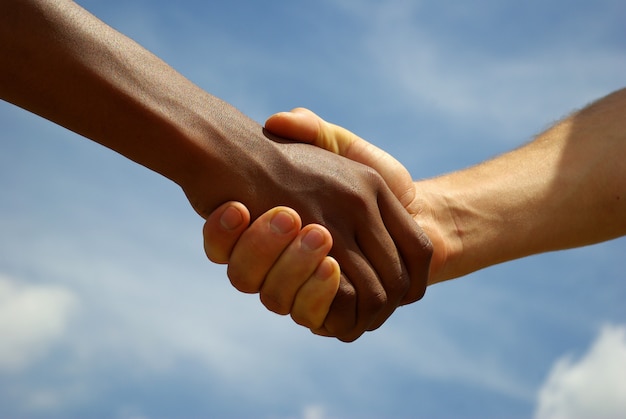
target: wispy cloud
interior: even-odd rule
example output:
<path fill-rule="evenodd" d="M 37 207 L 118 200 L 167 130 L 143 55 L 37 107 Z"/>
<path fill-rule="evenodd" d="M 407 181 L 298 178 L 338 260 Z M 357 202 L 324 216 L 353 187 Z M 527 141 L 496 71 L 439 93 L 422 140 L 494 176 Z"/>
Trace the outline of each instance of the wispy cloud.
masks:
<path fill-rule="evenodd" d="M 201 252 L 200 222 L 175 186 L 101 149 L 19 117 L 6 107 L 0 108 L 3 128 L 19 137 L 0 154 L 0 185 L 10 194 L 0 205 L 0 265 L 13 276 L 0 280 L 0 335 L 0 362 L 0 411 L 6 416 L 28 416 L 32 412 L 63 417 L 163 415 L 161 406 L 192 412 L 189 416 L 246 416 L 322 418 L 332 416 L 383 416 L 395 408 L 398 416 L 457 417 L 463 414 L 449 399 L 477 404 L 467 414 L 485 417 L 485 406 L 501 405 L 500 417 L 516 408 L 531 414 L 538 384 L 556 354 L 587 336 L 591 324 L 623 316 L 623 309 L 605 309 L 620 303 L 623 244 L 597 250 L 606 258 L 598 258 L 590 251 L 567 258 L 546 258 L 494 271 L 504 280 L 466 280 L 429 291 L 424 301 L 396 313 L 384 327 L 349 346 L 313 336 L 290 321 L 267 312 L 255 296 L 240 295 L 230 286 L 223 269 L 211 265 Z M 610 43 L 578 42 L 567 48 L 565 37 L 527 38 L 514 49 L 489 38 L 491 30 L 476 29 L 490 41 L 483 45 L 443 20 L 480 24 L 502 35 L 511 23 L 499 2 L 370 1 L 330 0 L 306 5 L 279 1 L 275 4 L 191 2 L 190 9 L 173 2 L 132 3 L 88 1 L 95 12 L 152 49 L 211 92 L 230 101 L 260 121 L 270 112 L 298 105 L 310 106 L 335 122 L 352 121 L 351 129 L 384 132 L 383 147 L 394 146 L 408 158 L 406 133 L 446 129 L 457 134 L 468 127 L 485 126 L 492 139 L 507 132 L 515 143 L 555 118 L 610 88 L 623 78 L 624 56 Z M 434 144 L 432 156 L 426 139 L 415 145 L 415 154 L 437 167 L 459 167 L 459 160 L 443 154 L 465 146 L 461 135 L 449 135 L 446 143 Z M 550 389 L 570 387 L 572 373 L 595 356 L 587 355 L 581 360 L 565 362 Z M 592 275 L 607 277 L 602 290 L 588 280 Z M 545 392 L 555 401 L 564 390 Z"/>
<path fill-rule="evenodd" d="M 535 419 L 616 418 L 624 417 L 626 413 L 626 339 L 626 326 L 605 326 L 601 331 L 587 353 L 577 360 L 570 356 L 564 356 L 555 363 L 546 381 L 539 392 L 537 409 Z"/>
<path fill-rule="evenodd" d="M 53 344 L 64 338 L 73 313 L 78 305 L 78 299 L 72 292 L 62 287 L 54 285 L 36 285 L 26 284 L 15 279 L 0 275 L 0 342 L 0 372 L 16 373 L 28 367 L 45 355 Z"/>
<path fill-rule="evenodd" d="M 392 90 L 396 101 L 412 108 L 415 114 L 436 112 L 456 123 L 472 121 L 487 125 L 495 132 L 519 132 L 523 127 L 537 129 L 572 110 L 623 85 L 623 72 L 626 67 L 626 54 L 611 44 L 598 49 L 598 44 L 585 42 L 585 38 L 601 37 L 605 28 L 594 23 L 601 20 L 601 12 L 583 21 L 577 14 L 560 16 L 566 22 L 546 39 L 532 32 L 541 31 L 525 21 L 526 26 L 513 30 L 503 29 L 501 20 L 506 12 L 492 2 L 466 4 L 458 2 L 433 3 L 397 0 L 380 3 L 357 4 L 352 2 L 336 6 L 347 14 L 362 21 L 367 28 L 360 42 L 379 72 L 384 84 Z M 469 35 L 462 39 L 465 30 Z M 523 49 L 519 46 L 524 37 Z"/>

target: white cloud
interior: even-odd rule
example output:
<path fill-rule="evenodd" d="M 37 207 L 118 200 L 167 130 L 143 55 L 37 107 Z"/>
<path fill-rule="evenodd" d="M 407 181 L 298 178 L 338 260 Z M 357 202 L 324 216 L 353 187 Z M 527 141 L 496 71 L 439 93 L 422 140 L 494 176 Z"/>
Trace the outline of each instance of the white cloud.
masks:
<path fill-rule="evenodd" d="M 0 337 L 0 371 L 18 371 L 28 366 L 45 353 L 52 343 L 64 335 L 71 313 L 77 302 L 76 297 L 69 291 L 58 286 L 27 285 L 0 275 Z"/>
<path fill-rule="evenodd" d="M 587 353 L 577 362 L 573 361 L 570 356 L 563 357 L 556 362 L 545 383 L 539 392 L 536 419 L 585 418 L 622 418 L 626 416 L 626 361 L 626 326 L 606 326 L 602 330 L 597 339 Z"/>
<path fill-rule="evenodd" d="M 304 408 L 303 413 L 303 419 L 323 419 L 327 417 L 325 411 L 324 407 L 320 405 L 309 405 Z"/>

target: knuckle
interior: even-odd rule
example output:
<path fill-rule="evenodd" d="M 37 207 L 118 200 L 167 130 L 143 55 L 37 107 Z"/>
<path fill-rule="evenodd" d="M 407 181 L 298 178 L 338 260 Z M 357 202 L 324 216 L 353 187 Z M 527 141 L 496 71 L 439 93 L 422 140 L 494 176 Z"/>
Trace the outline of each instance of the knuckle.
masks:
<path fill-rule="evenodd" d="M 354 200 L 362 203 L 362 205 L 368 205 L 370 201 L 369 196 L 364 196 L 363 190 L 368 190 L 372 193 L 376 193 L 384 185 L 386 185 L 381 175 L 374 169 L 368 166 L 361 165 L 354 171 L 355 175 L 352 179 L 352 184 L 349 190 L 349 194 Z"/>
<path fill-rule="evenodd" d="M 316 324 L 303 313 L 301 312 L 292 312 L 291 315 L 292 320 L 297 324 L 308 328 L 313 329 L 321 327 L 321 324 Z"/>
<path fill-rule="evenodd" d="M 365 172 L 364 175 L 370 184 L 377 189 L 382 187 L 387 184 L 386 183 L 384 179 L 380 173 L 376 170 L 368 166 L 364 167 Z"/>
<path fill-rule="evenodd" d="M 236 269 L 231 266 L 229 266 L 227 270 L 227 275 L 230 281 L 234 288 L 241 292 L 246 293 L 255 293 L 259 292 L 259 286 L 258 282 Z"/>
<path fill-rule="evenodd" d="M 352 335 L 342 336 L 338 336 L 337 339 L 345 343 L 350 343 L 355 341 L 362 335 L 360 334 L 356 335 Z"/>
<path fill-rule="evenodd" d="M 282 315 L 290 314 L 289 313 L 291 307 L 286 305 L 282 300 L 279 295 L 274 294 L 274 293 L 262 290 L 260 294 L 260 299 L 263 305 L 269 310 L 277 314 Z"/>
<path fill-rule="evenodd" d="M 338 312 L 343 315 L 348 314 L 356 304 L 357 294 L 355 289 L 351 286 L 346 286 L 342 283 L 334 299 L 332 307 L 333 311 Z"/>
<path fill-rule="evenodd" d="M 369 316 L 371 312 L 374 315 L 388 305 L 388 301 L 387 293 L 383 290 L 374 293 L 363 297 L 362 302 L 361 300 L 362 311 L 366 313 L 365 315 Z"/>
<path fill-rule="evenodd" d="M 427 279 L 427 275 L 422 275 L 413 281 L 410 288 L 405 295 L 401 304 L 407 304 L 415 302 L 422 299 L 426 292 L 428 283 Z"/>
<path fill-rule="evenodd" d="M 395 278 L 386 288 L 388 293 L 392 296 L 400 298 L 404 296 L 410 290 L 411 286 L 411 280 L 406 272 L 401 272 L 393 278 Z"/>
<path fill-rule="evenodd" d="M 343 281 L 334 299 L 330 309 L 324 321 L 324 326 L 330 335 L 337 337 L 343 336 L 349 334 L 355 327 L 357 322 L 356 311 L 356 293 L 352 287 L 347 287 Z"/>
<path fill-rule="evenodd" d="M 205 242 L 204 247 L 205 253 L 208 259 L 212 262 L 218 264 L 226 264 L 229 260 L 229 256 L 227 252 L 220 248 L 218 248 L 211 243 Z"/>

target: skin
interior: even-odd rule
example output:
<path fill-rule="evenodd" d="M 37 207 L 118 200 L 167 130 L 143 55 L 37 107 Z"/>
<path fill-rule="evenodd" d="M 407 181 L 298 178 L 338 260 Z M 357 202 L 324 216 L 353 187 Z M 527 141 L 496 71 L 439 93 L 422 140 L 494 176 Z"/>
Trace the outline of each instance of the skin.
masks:
<path fill-rule="evenodd" d="M 263 131 L 262 127 L 227 104 L 196 86 L 158 58 L 69 0 L 3 0 L 0 5 L 0 98 L 37 114 L 105 146 L 175 182 L 182 188 L 193 208 L 205 219 L 225 201 L 239 201 L 247 206 L 252 220 L 274 207 L 285 206 L 294 209 L 305 224 L 324 226 L 334 239 L 330 253 L 342 267 L 337 293 L 322 327 L 329 334 L 345 341 L 354 340 L 366 331 L 380 326 L 399 304 L 419 299 L 424 295 L 432 249 L 428 238 L 413 221 L 376 171 L 322 149 L 282 140 Z M 273 288 L 265 291 L 253 280 L 232 269 L 229 276 L 235 288 L 243 292 L 261 292 L 262 301 L 273 311 L 284 313 L 290 309 Z"/>
<path fill-rule="evenodd" d="M 250 216 L 246 207 L 239 202 L 229 202 L 216 209 L 207 220 L 204 227 L 205 251 L 211 261 L 222 264 L 229 263 L 228 274 L 235 276 L 247 276 L 261 291 L 261 300 L 266 295 L 274 295 L 280 300 L 279 305 L 290 308 L 279 314 L 290 314 L 295 322 L 309 328 L 319 334 L 329 335 L 322 326 L 340 284 L 340 269 L 336 260 L 327 255 L 333 244 L 331 234 L 323 226 L 312 224 L 301 229 L 302 224 L 299 215 L 292 209 L 285 207 L 274 208 L 265 213 L 250 225 Z M 276 223 L 276 215 L 287 218 L 289 222 L 285 224 L 284 219 Z"/>
<path fill-rule="evenodd" d="M 380 173 L 411 216 L 431 238 L 434 248 L 428 285 L 459 277 L 489 266 L 534 254 L 583 246 L 617 238 L 626 234 L 626 88 L 612 93 L 568 117 L 520 148 L 473 167 L 431 179 L 414 182 L 401 164 L 388 154 L 345 129 L 329 123 L 306 109 L 298 109 L 269 117 L 265 128 L 279 135 L 316 145 L 372 167 Z M 307 285 L 306 278 L 290 276 L 285 261 L 290 259 L 293 248 L 279 245 L 276 249 L 277 262 L 267 269 L 274 275 Z M 244 261 L 231 258 L 229 269 L 238 271 L 238 275 L 247 275 L 253 270 L 258 281 L 262 282 L 264 254 Z M 235 252 L 249 240 L 265 240 L 267 245 L 273 240 L 261 231 L 255 230 L 250 235 L 232 236 L 222 256 L 225 262 L 230 248 Z M 311 298 L 331 295 L 331 283 L 325 283 Z M 303 288 L 297 293 L 300 304 L 308 298 L 310 287 Z M 321 253 L 308 261 L 310 270 L 324 259 Z M 324 334 L 314 328 L 315 321 L 301 323 L 312 327 L 314 333 Z M 318 321 L 320 313 L 316 312 L 310 319 Z M 214 231 L 212 237 L 220 237 L 219 231 Z"/>

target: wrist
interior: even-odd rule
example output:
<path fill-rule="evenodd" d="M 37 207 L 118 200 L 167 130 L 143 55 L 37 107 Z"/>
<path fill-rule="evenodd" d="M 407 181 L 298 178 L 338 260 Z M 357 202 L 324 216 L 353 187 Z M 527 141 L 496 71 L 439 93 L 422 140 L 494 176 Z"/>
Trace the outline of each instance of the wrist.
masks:
<path fill-rule="evenodd" d="M 255 216 L 260 215 L 256 204 L 267 198 L 259 189 L 259 184 L 268 184 L 272 181 L 259 182 L 270 177 L 268 167 L 280 167 L 280 163 L 275 162 L 280 159 L 277 144 L 266 137 L 261 126 L 229 105 L 207 94 L 210 99 L 205 107 L 202 116 L 190 127 L 188 140 L 192 145 L 189 155 L 183 156 L 182 164 L 173 164 L 169 177 L 182 188 L 196 212 L 205 219 L 219 204 L 232 200 L 243 202 Z"/>
<path fill-rule="evenodd" d="M 425 232 L 433 244 L 433 254 L 431 259 L 428 286 L 459 276 L 457 272 L 458 259 L 462 254 L 463 244 L 456 223 L 449 191 L 442 185 L 440 180 L 436 178 L 415 182 L 416 198 L 410 211 L 414 216 L 417 223 Z"/>

